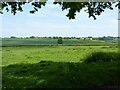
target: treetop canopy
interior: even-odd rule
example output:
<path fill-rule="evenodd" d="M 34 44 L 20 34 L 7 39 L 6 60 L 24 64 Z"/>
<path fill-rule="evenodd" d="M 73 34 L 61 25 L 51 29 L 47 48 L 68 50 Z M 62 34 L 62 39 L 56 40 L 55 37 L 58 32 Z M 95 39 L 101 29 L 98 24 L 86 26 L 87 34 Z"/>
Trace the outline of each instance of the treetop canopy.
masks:
<path fill-rule="evenodd" d="M 100 14 L 106 10 L 104 9 L 108 9 L 113 10 L 113 4 L 115 4 L 115 8 L 116 6 L 119 10 L 120 8 L 120 1 L 118 0 L 96 0 L 98 1 L 94 0 L 74 0 L 74 3 L 73 1 L 72 3 L 73 0 L 54 0 L 53 4 L 55 5 L 58 4 L 60 5 L 62 10 L 68 10 L 68 12 L 66 16 L 70 19 L 75 19 L 76 13 L 77 12 L 81 13 L 79 12 L 83 9 L 86 9 L 84 10 L 87 14 L 88 12 L 89 18 L 92 17 L 95 19 L 96 19 L 96 16 L 102 15 Z M 30 13 L 33 14 L 38 11 L 38 9 L 42 8 L 41 7 L 46 5 L 46 2 L 48 2 L 48 0 L 0 0 L 0 8 L 1 8 L 0 12 L 1 14 L 5 13 L 3 11 L 4 8 L 8 13 L 10 11 L 14 16 L 17 12 L 18 11 L 22 12 L 23 11 L 24 11 L 22 6 L 25 5 L 26 5 L 26 3 L 32 4 L 31 5 L 33 8 L 33 10 L 30 10 Z"/>

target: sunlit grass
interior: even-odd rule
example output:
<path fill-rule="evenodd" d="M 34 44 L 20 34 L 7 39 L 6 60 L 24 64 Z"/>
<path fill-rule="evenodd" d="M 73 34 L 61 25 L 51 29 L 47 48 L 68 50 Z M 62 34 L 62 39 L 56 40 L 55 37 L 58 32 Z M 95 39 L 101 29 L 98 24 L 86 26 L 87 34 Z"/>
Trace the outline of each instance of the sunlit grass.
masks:
<path fill-rule="evenodd" d="M 3 54 L 2 59 L 2 65 L 16 64 L 23 63 L 36 63 L 41 61 L 42 60 L 48 61 L 63 62 L 77 62 L 81 61 L 89 54 L 96 51 L 113 52 L 117 52 L 117 48 L 116 47 L 102 46 L 27 46 L 29 47 L 26 46 L 22 47 L 3 47 L 2 56 Z"/>

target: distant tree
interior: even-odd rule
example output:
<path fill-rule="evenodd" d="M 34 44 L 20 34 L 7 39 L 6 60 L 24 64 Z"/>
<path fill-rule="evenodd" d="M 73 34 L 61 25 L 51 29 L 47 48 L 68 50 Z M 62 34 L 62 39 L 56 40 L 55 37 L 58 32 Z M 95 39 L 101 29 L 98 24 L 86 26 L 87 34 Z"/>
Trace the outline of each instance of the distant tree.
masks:
<path fill-rule="evenodd" d="M 60 37 L 54 36 L 53 35 L 53 39 L 58 39 Z"/>
<path fill-rule="evenodd" d="M 88 38 L 92 38 L 92 36 L 88 36 Z"/>
<path fill-rule="evenodd" d="M 63 39 L 68 39 L 68 37 L 64 37 Z"/>
<path fill-rule="evenodd" d="M 97 39 L 99 40 L 103 40 L 103 37 L 98 37 Z"/>
<path fill-rule="evenodd" d="M 50 36 L 47 38 L 52 39 L 52 37 Z"/>
<path fill-rule="evenodd" d="M 63 44 L 63 42 L 62 37 L 59 37 L 57 43 L 59 44 Z"/>
<path fill-rule="evenodd" d="M 54 37 L 53 35 L 53 39 L 56 39 L 55 35 Z"/>
<path fill-rule="evenodd" d="M 11 36 L 11 38 L 17 38 L 15 36 Z"/>
<path fill-rule="evenodd" d="M 80 39 L 80 37 L 75 38 L 78 39 Z"/>
<path fill-rule="evenodd" d="M 35 38 L 35 36 L 30 36 L 30 38 Z"/>

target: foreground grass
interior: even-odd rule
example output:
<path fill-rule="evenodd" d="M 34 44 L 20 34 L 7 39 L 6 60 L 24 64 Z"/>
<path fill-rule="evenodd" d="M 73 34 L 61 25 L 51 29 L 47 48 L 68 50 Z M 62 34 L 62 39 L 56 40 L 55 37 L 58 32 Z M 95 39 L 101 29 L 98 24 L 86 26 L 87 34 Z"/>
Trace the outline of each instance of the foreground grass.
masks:
<path fill-rule="evenodd" d="M 3 67 L 2 65 L 3 71 L 3 87 L 2 85 L 3 90 L 13 89 L 13 90 L 33 88 L 120 88 L 119 81 L 118 82 L 120 74 L 118 73 L 120 69 L 118 66 L 119 60 L 119 58 L 117 54 L 118 52 L 116 47 L 104 46 L 38 46 L 30 47 L 25 46 L 23 47 L 3 47 Z"/>
<path fill-rule="evenodd" d="M 21 88 L 21 89 L 32 88 L 102 88 L 117 88 L 119 87 L 118 83 L 119 77 L 119 73 L 120 67 L 118 70 L 118 62 L 99 62 L 87 64 L 83 63 L 75 63 L 59 62 L 45 61 L 41 61 L 41 62 L 34 64 L 22 64 L 8 65 L 10 66 L 3 67 L 3 90 L 13 89 L 14 90 Z"/>

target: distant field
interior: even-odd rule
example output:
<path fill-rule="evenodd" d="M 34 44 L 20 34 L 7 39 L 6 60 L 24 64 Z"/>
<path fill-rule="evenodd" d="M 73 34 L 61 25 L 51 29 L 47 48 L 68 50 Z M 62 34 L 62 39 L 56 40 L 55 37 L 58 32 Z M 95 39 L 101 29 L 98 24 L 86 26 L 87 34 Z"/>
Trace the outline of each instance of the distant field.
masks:
<path fill-rule="evenodd" d="M 3 38 L 2 41 L 2 46 L 16 46 L 20 45 L 18 46 L 24 45 L 22 46 L 27 45 L 59 45 L 57 43 L 57 39 L 42 38 L 38 39 L 39 38 L 29 39 L 31 38 L 27 39 L 13 38 Z M 102 46 L 107 45 L 117 45 L 118 44 L 118 40 L 117 39 L 111 40 L 87 40 L 73 39 L 63 39 L 63 44 L 61 45 L 93 45 L 91 46 L 100 45 Z"/>

